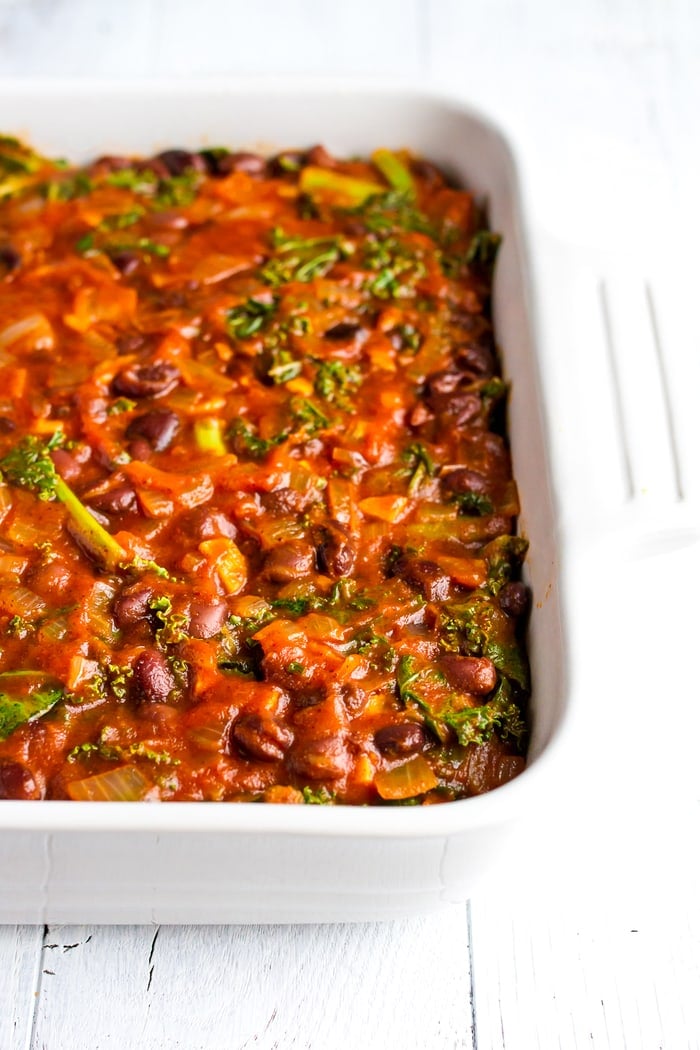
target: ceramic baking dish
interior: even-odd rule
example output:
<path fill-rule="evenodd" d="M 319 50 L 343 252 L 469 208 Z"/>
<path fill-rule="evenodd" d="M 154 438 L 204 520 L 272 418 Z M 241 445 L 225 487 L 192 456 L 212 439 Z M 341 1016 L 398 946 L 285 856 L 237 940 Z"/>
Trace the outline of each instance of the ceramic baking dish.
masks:
<path fill-rule="evenodd" d="M 321 142 L 338 154 L 368 153 L 377 146 L 407 147 L 430 158 L 487 201 L 492 227 L 504 235 L 494 290 L 495 322 L 507 379 L 512 382 L 509 424 L 515 471 L 522 499 L 521 529 L 531 542 L 526 575 L 535 596 L 528 641 L 534 685 L 532 705 L 533 733 L 526 771 L 516 780 L 485 796 L 431 807 L 366 808 L 197 803 L 145 804 L 0 801 L 0 922 L 284 922 L 382 919 L 424 911 L 468 898 L 479 881 L 499 863 L 514 866 L 520 849 L 516 832 L 527 827 L 526 817 L 560 789 L 569 678 L 562 626 L 560 560 L 528 290 L 528 277 L 516 173 L 508 144 L 488 121 L 457 103 L 417 92 L 352 85 L 251 82 L 106 85 L 84 82 L 0 84 L 0 129 L 27 139 L 42 152 L 84 161 L 101 153 L 151 153 L 165 147 L 214 144 L 272 150 Z"/>

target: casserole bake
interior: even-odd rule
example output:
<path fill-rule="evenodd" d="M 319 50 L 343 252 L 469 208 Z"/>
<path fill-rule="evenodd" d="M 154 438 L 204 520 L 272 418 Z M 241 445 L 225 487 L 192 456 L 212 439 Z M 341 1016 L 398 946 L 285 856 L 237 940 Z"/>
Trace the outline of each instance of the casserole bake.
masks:
<path fill-rule="evenodd" d="M 367 153 L 380 146 L 405 147 L 433 159 L 488 202 L 492 226 L 505 236 L 494 292 L 494 325 L 505 355 L 505 376 L 514 383 L 509 427 L 522 504 L 521 529 L 532 544 L 528 576 L 534 595 L 530 650 L 535 685 L 530 767 L 519 779 L 487 796 L 418 810 L 369 811 L 319 807 L 212 806 L 173 802 L 169 807 L 114 805 L 87 811 L 83 803 L 0 803 L 3 824 L 2 875 L 7 894 L 6 921 L 283 921 L 385 917 L 464 898 L 507 842 L 507 830 L 542 781 L 562 718 L 564 685 L 551 497 L 543 481 L 548 475 L 536 372 L 528 315 L 516 189 L 508 149 L 494 129 L 459 107 L 422 96 L 298 88 L 289 94 L 286 112 L 273 89 L 238 85 L 89 90 L 67 84 L 45 96 L 37 86 L 4 90 L 0 123 L 7 131 L 30 139 L 44 152 L 84 159 L 106 152 L 151 153 L 176 141 L 197 148 L 221 142 L 268 150 L 322 140 L 338 154 Z"/>
<path fill-rule="evenodd" d="M 14 139 L 0 139 L 1 200 L 0 377 L 14 398 L 0 402 L 0 763 L 0 799 L 275 802 L 293 804 L 433 804 L 484 793 L 524 769 L 528 675 L 520 639 L 529 596 L 518 575 L 527 542 L 512 533 L 519 504 L 503 432 L 506 387 L 498 372 L 489 305 L 497 239 L 468 191 L 452 187 L 429 161 L 380 148 L 366 160 L 336 158 L 321 146 L 265 158 L 251 152 L 166 150 L 151 158 L 103 157 L 77 170 L 48 160 Z"/>

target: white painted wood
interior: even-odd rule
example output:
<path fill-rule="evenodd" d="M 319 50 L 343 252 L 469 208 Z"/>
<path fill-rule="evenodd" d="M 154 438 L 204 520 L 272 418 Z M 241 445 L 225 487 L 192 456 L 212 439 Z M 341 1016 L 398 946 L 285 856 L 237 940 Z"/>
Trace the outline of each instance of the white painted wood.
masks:
<path fill-rule="evenodd" d="M 472 1047 L 468 940 L 465 908 L 459 907 L 442 917 L 385 924 L 290 927 L 51 927 L 42 968 L 54 971 L 43 975 L 31 1050 L 64 1047 L 74 1050 L 134 1046 L 142 1050 L 235 1050 L 303 1047 L 312 1050 L 342 1050 L 349 1047 L 461 1050 Z"/>
<path fill-rule="evenodd" d="M 637 909 L 633 917 L 613 918 L 607 913 L 597 917 L 584 907 L 585 924 L 580 924 L 581 911 L 573 897 L 564 908 L 541 900 L 522 902 L 516 911 L 504 907 L 501 899 L 480 900 L 472 904 L 472 925 L 477 1043 L 478 1047 L 576 1050 L 587 1046 L 602 1050 L 694 1050 L 700 1046 L 700 970 L 698 914 L 684 917 L 673 912 L 666 921 L 655 900 Z"/>
<path fill-rule="evenodd" d="M 597 277 L 628 265 L 649 279 L 668 379 L 684 496 L 697 502 L 699 429 L 696 278 L 681 288 L 678 273 L 697 273 L 700 80 L 700 9 L 694 0 L 403 0 L 218 2 L 210 0 L 125 0 L 96 4 L 88 0 L 3 0 L 0 4 L 0 73 L 19 75 L 197 75 L 257 72 L 384 74 L 438 83 L 492 112 L 514 139 L 524 175 L 547 323 L 549 364 L 563 370 L 567 326 L 576 326 L 575 346 L 589 342 L 598 368 L 603 350 L 595 292 Z M 68 927 L 52 930 L 40 955 L 41 928 L 0 928 L 0 1047 L 4 1050 L 86 1050 L 138 1046 L 140 1050 L 299 1047 L 470 1048 L 469 943 L 463 910 L 435 919 L 353 927 L 162 927 L 156 943 L 151 928 Z M 699 1050 L 700 925 L 696 906 L 698 873 L 689 843 L 698 838 L 697 812 L 680 808 L 684 822 L 663 824 L 663 814 L 619 812 L 602 821 L 600 801 L 590 810 L 586 794 L 571 821 L 588 828 L 585 852 L 572 832 L 543 828 L 531 848 L 543 858 L 529 898 L 505 890 L 472 903 L 476 1034 L 479 1050 L 592 1047 L 596 1050 Z M 587 494 L 599 508 L 618 501 L 625 486 L 609 386 L 600 413 L 615 453 L 600 476 L 580 457 Z M 632 740 L 649 794 L 668 789 L 656 780 L 654 736 L 637 720 Z M 691 674 L 672 707 L 685 727 L 698 698 Z M 689 742 L 678 754 L 675 792 L 694 763 L 696 733 L 679 731 Z M 574 264 L 564 302 L 557 302 L 560 250 Z M 611 717 L 619 728 L 638 699 L 624 694 Z M 626 325 L 630 308 L 611 290 L 611 306 Z M 688 569 L 680 564 L 668 608 L 673 608 Z M 573 446 L 577 438 L 571 424 L 557 437 Z M 655 696 L 643 701 L 655 732 Z M 644 300 L 637 297 L 631 311 L 642 324 Z M 676 630 L 664 612 L 658 631 Z M 644 602 L 644 589 L 627 597 L 629 604 Z M 617 642 L 614 608 L 606 621 Z M 681 637 L 691 652 L 691 623 Z M 568 852 L 569 866 L 553 862 Z"/>
<path fill-rule="evenodd" d="M 27 1050 L 30 1040 L 34 1006 L 33 990 L 37 984 L 43 931 L 41 927 L 15 926 L 0 926 L 0 1046 L 5 1050 Z"/>

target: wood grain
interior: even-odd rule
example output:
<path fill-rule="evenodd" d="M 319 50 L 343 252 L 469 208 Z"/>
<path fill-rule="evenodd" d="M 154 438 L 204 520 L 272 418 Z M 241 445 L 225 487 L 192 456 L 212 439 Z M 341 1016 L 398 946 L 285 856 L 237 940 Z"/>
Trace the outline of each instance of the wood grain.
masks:
<path fill-rule="evenodd" d="M 77 1049 L 137 1046 L 142 1050 L 182 1047 L 186 1050 L 271 1050 L 283 1047 L 322 1050 L 345 1047 L 472 1048 L 466 910 L 461 906 L 443 917 L 382 924 L 281 927 L 50 927 L 43 955 L 43 973 L 31 1050 Z"/>

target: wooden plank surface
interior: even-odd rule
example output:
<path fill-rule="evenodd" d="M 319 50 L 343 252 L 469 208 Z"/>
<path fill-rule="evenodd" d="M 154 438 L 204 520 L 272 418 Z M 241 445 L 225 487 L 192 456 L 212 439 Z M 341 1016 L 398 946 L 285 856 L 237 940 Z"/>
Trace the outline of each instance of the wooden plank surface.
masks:
<path fill-rule="evenodd" d="M 594 847 L 581 857 L 575 836 L 544 831 L 532 849 L 541 851 L 540 881 L 531 875 L 530 897 L 505 886 L 472 902 L 470 921 L 463 907 L 440 917 L 349 927 L 126 927 L 0 928 L 0 1050 L 101 1050 L 137 1046 L 142 1050 L 232 1050 L 301 1047 L 322 1050 L 419 1048 L 653 1050 L 699 1050 L 700 924 L 697 907 L 698 812 L 689 803 L 698 782 L 690 707 L 698 708 L 693 674 L 684 693 L 674 692 L 672 721 L 664 768 L 652 690 L 631 736 L 648 772 L 649 795 L 684 790 L 683 822 L 664 821 L 664 809 L 603 815 L 580 800 L 574 821 L 601 820 L 585 832 Z M 604 367 L 597 284 L 602 275 L 635 272 L 635 296 L 648 280 L 674 417 L 680 485 L 685 496 L 698 500 L 696 365 L 700 357 L 692 286 L 682 291 L 676 274 L 697 268 L 700 77 L 700 8 L 691 0 L 549 0 L 358 0 L 351 5 L 311 0 L 271 0 L 258 4 L 181 0 L 0 0 L 0 73 L 7 75 L 195 75 L 249 73 L 380 75 L 443 86 L 487 110 L 503 123 L 515 142 L 524 176 L 533 245 L 555 350 L 567 350 L 567 326 L 575 326 L 578 349 L 590 342 L 595 368 Z M 617 451 L 598 477 L 589 469 L 588 488 L 600 509 L 624 493 L 625 469 Z M 614 395 L 607 388 L 600 417 L 616 449 Z M 575 261 L 567 302 L 552 302 L 558 277 Z M 567 456 L 586 461 L 573 426 L 562 432 Z M 637 704 L 627 694 L 611 719 L 618 727 Z M 675 596 L 683 587 L 687 565 L 676 563 Z M 667 619 L 656 615 L 654 637 L 668 633 Z M 611 282 L 611 309 L 623 309 Z M 646 320 L 646 356 L 653 357 Z M 551 362 L 565 376 L 564 357 Z M 569 851 L 569 866 L 555 858 Z"/>
<path fill-rule="evenodd" d="M 467 909 L 458 907 L 438 918 L 369 924 L 320 926 L 100 927 L 51 927 L 46 934 L 31 1050 L 106 1048 L 138 1045 L 139 1050 L 229 1050 L 289 1048 L 396 1047 L 442 1050 L 472 1048 Z"/>

